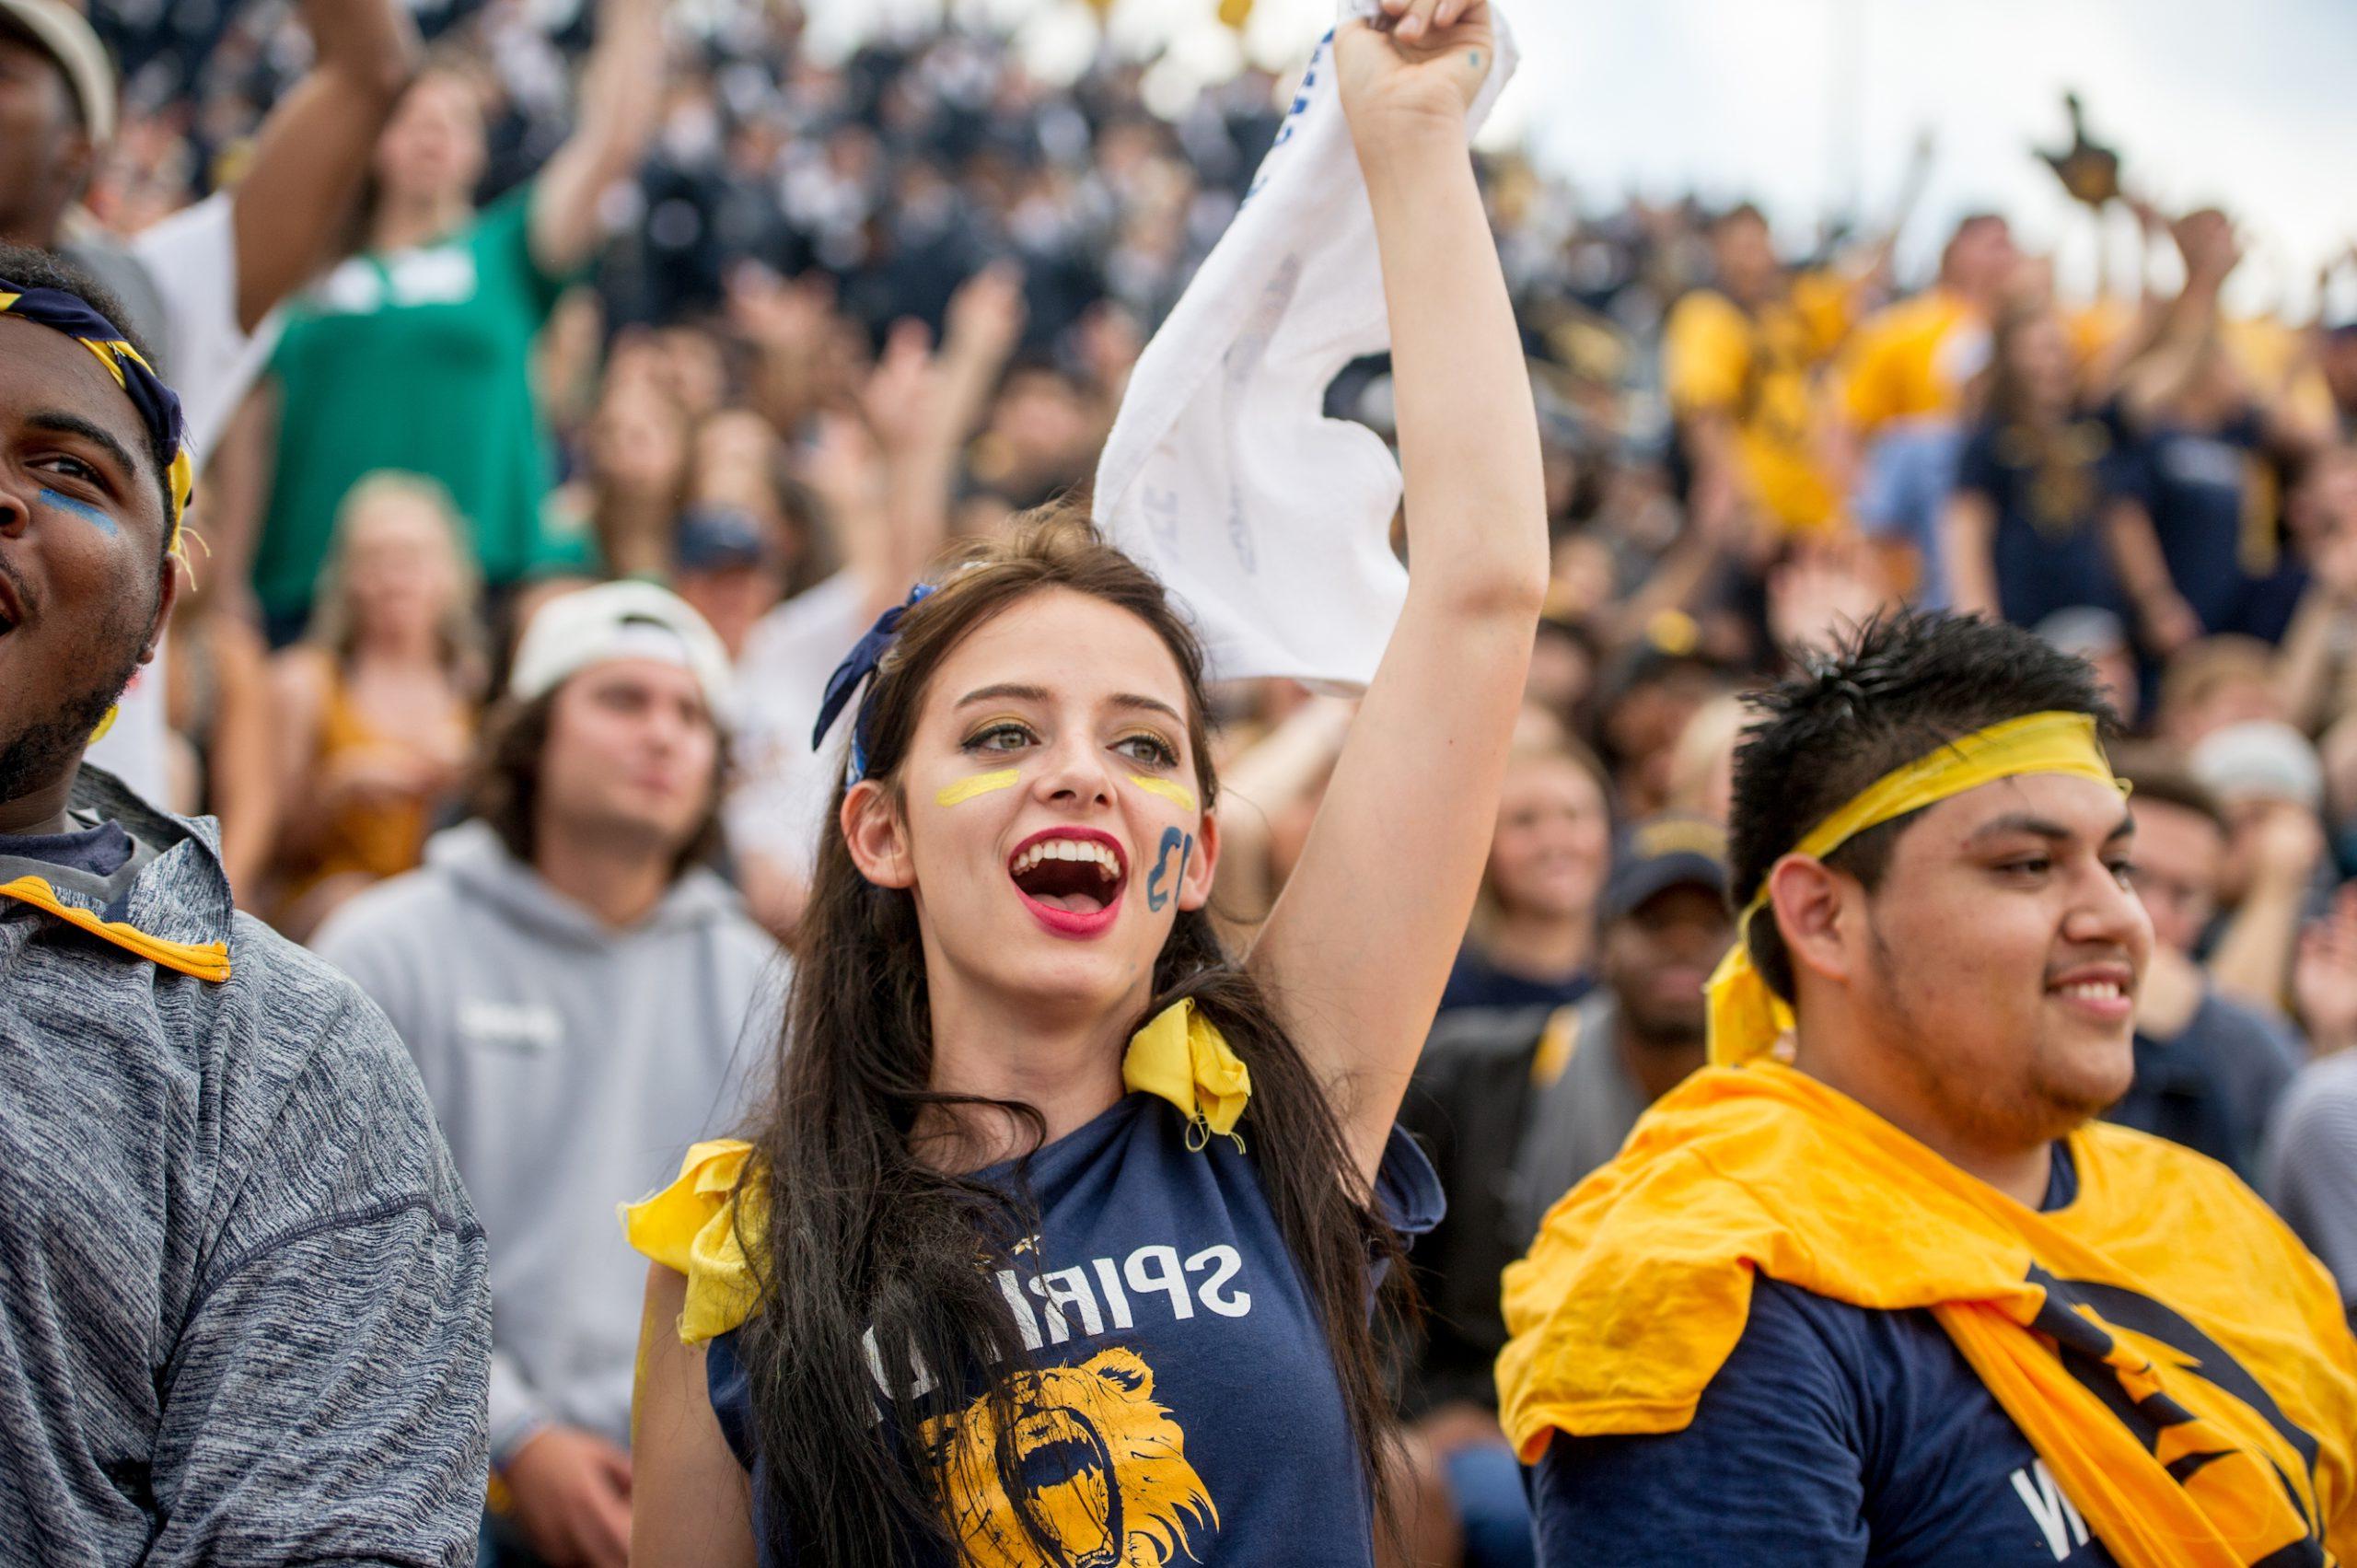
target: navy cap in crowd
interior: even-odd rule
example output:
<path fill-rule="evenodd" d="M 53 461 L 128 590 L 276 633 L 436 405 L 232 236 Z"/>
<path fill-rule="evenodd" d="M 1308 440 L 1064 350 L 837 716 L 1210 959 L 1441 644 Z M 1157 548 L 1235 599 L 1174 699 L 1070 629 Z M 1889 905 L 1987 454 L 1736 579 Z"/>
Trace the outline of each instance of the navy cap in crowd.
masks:
<path fill-rule="evenodd" d="M 1621 838 L 1601 902 L 1601 919 L 1607 923 L 1619 921 L 1658 894 L 1676 887 L 1700 886 L 1724 899 L 1728 879 L 1724 829 L 1706 818 L 1669 813 L 1635 823 Z"/>
<path fill-rule="evenodd" d="M 731 507 L 696 507 L 687 512 L 679 520 L 675 533 L 674 556 L 677 570 L 692 573 L 759 566 L 767 557 L 767 541 L 760 520 L 742 509 Z"/>

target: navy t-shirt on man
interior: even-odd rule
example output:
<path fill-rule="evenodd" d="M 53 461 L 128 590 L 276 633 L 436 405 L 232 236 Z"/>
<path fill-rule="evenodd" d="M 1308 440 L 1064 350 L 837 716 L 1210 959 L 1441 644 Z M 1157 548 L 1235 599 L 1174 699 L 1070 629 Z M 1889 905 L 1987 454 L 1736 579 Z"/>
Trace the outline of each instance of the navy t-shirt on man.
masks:
<path fill-rule="evenodd" d="M 2037 1568 L 2113 1564 L 2048 1469 L 1928 1310 L 1876 1311 L 1836 1302 L 1762 1276 L 1756 1281 L 1745 1331 L 1683 1432 L 1655 1435 L 1552 1437 L 1534 1480 L 1541 1562 L 1549 1568 L 1645 1568 L 1665 1563 L 1742 1562 L 1747 1568 Z M 2078 1186 L 2065 1146 L 2058 1143 L 2044 1209 L 2063 1208 Z"/>

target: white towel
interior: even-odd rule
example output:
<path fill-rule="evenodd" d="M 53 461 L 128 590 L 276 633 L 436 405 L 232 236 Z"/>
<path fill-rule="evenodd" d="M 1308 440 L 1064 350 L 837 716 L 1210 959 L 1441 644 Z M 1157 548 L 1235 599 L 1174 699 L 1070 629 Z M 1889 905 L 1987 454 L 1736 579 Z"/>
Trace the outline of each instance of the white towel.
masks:
<path fill-rule="evenodd" d="M 1096 473 L 1094 514 L 1113 542 L 1154 571 L 1195 620 L 1215 679 L 1288 676 L 1330 691 L 1360 689 L 1371 679 L 1403 603 L 1407 577 L 1387 541 L 1403 482 L 1385 440 L 1360 424 L 1323 416 L 1324 393 L 1344 365 L 1390 345 L 1373 215 L 1336 87 L 1330 31 L 1315 51 L 1287 116 L 1237 216 L 1140 357 Z M 1517 60 L 1512 33 L 1494 5 L 1495 61 L 1468 118 L 1469 139 L 1485 119 Z M 1345 0 L 1345 14 L 1372 15 L 1372 6 Z"/>

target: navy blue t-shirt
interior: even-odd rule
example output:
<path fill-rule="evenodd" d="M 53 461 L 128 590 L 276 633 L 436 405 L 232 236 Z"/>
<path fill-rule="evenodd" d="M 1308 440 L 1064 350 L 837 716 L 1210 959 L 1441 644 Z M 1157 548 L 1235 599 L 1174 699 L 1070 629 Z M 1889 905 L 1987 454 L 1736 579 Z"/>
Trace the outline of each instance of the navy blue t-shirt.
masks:
<path fill-rule="evenodd" d="M 2061 452 L 2054 460 L 2041 460 L 2032 439 L 2004 425 L 1986 424 L 1972 432 L 1959 459 L 1956 489 L 1983 496 L 1995 513 L 1991 562 L 2002 617 L 2015 625 L 2033 626 L 2057 610 L 2082 605 L 2119 612 L 2125 609 L 2100 524 L 2104 500 L 2120 491 L 2125 457 L 2109 424 L 2096 418 L 2073 421 L 2053 438 Z"/>
<path fill-rule="evenodd" d="M 1594 976 L 1585 971 L 1563 977 L 1538 979 L 1510 972 L 1496 966 L 1472 943 L 1462 947 L 1449 975 L 1438 1010 L 1441 1014 L 1470 1008 L 1512 1009 L 1540 1006 L 1560 1007 L 1577 1002 L 1594 988 Z"/>
<path fill-rule="evenodd" d="M 2273 1109 L 2305 1057 L 2299 1040 L 2270 1016 L 2210 992 L 2177 1037 L 2161 1041 L 2140 1030 L 2134 1035 L 2135 1072 L 2130 1093 L 2104 1113 L 2105 1120 L 2162 1136 L 2225 1164 L 2247 1179 L 2254 1179 L 2259 1149 Z"/>
<path fill-rule="evenodd" d="M 2141 500 L 2149 513 L 2175 587 L 2195 610 L 2207 633 L 2239 633 L 2274 643 L 2283 636 L 2305 574 L 2286 557 L 2264 576 L 2248 573 L 2244 559 L 2247 507 L 2265 501 L 2254 495 L 2265 457 L 2263 432 L 2258 412 L 2247 410 L 2212 433 L 2163 424 L 2153 428 L 2134 443 L 2134 461 L 2121 470 L 2118 489 Z"/>
<path fill-rule="evenodd" d="M 1188 1125 L 1165 1100 L 1132 1093 L 1103 1115 L 1032 1156 L 1028 1179 L 1042 1221 L 1036 1244 L 1016 1249 L 1028 1265 L 998 1275 L 1037 1358 L 1016 1380 L 1016 1423 L 994 1440 L 984 1419 L 933 1438 L 947 1445 L 955 1523 L 979 1561 L 1051 1565 L 1201 1561 L 1233 1568 L 1369 1568 L 1373 1518 L 1338 1379 L 1303 1281 L 1277 1230 L 1254 1159 L 1224 1137 L 1190 1150 Z M 726 1436 L 754 1479 L 757 1539 L 768 1537 L 748 1379 L 732 1332 L 714 1339 L 707 1353 L 707 1388 Z M 1443 1212 L 1438 1180 L 1420 1150 L 1395 1129 L 1377 1174 L 1377 1205 L 1404 1237 L 1429 1231 Z M 763 1564 L 790 1562 L 790 1553 L 764 1545 Z M 981 1175 L 1011 1180 L 1012 1165 Z"/>
<path fill-rule="evenodd" d="M 102 878 L 111 877 L 132 859 L 135 852 L 134 842 L 118 822 L 108 820 L 89 829 L 52 835 L 0 836 L 0 857 L 37 861 L 76 870 Z"/>
<path fill-rule="evenodd" d="M 2025 1568 L 2062 1563 L 2086 1568 L 2113 1563 L 2029 1445 L 1928 1310 L 1875 1311 L 1832 1301 L 1762 1276 L 1756 1281 L 1745 1331 L 1683 1432 L 1655 1435 L 1551 1438 L 1534 1481 L 1541 1562 L 1552 1568 L 1723 1562 L 1752 1568 Z M 2076 1195 L 2076 1177 L 2065 1146 L 2058 1143 L 2044 1209 L 2062 1208 Z"/>

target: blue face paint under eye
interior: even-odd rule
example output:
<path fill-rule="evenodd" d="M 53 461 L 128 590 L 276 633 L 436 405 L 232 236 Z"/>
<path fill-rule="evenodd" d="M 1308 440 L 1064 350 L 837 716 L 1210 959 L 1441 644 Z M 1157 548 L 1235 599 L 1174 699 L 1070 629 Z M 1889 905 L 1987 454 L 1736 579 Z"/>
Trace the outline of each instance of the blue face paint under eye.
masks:
<path fill-rule="evenodd" d="M 39 498 L 45 503 L 71 513 L 111 534 L 119 531 L 115 521 L 99 507 L 44 487 L 39 493 Z"/>

